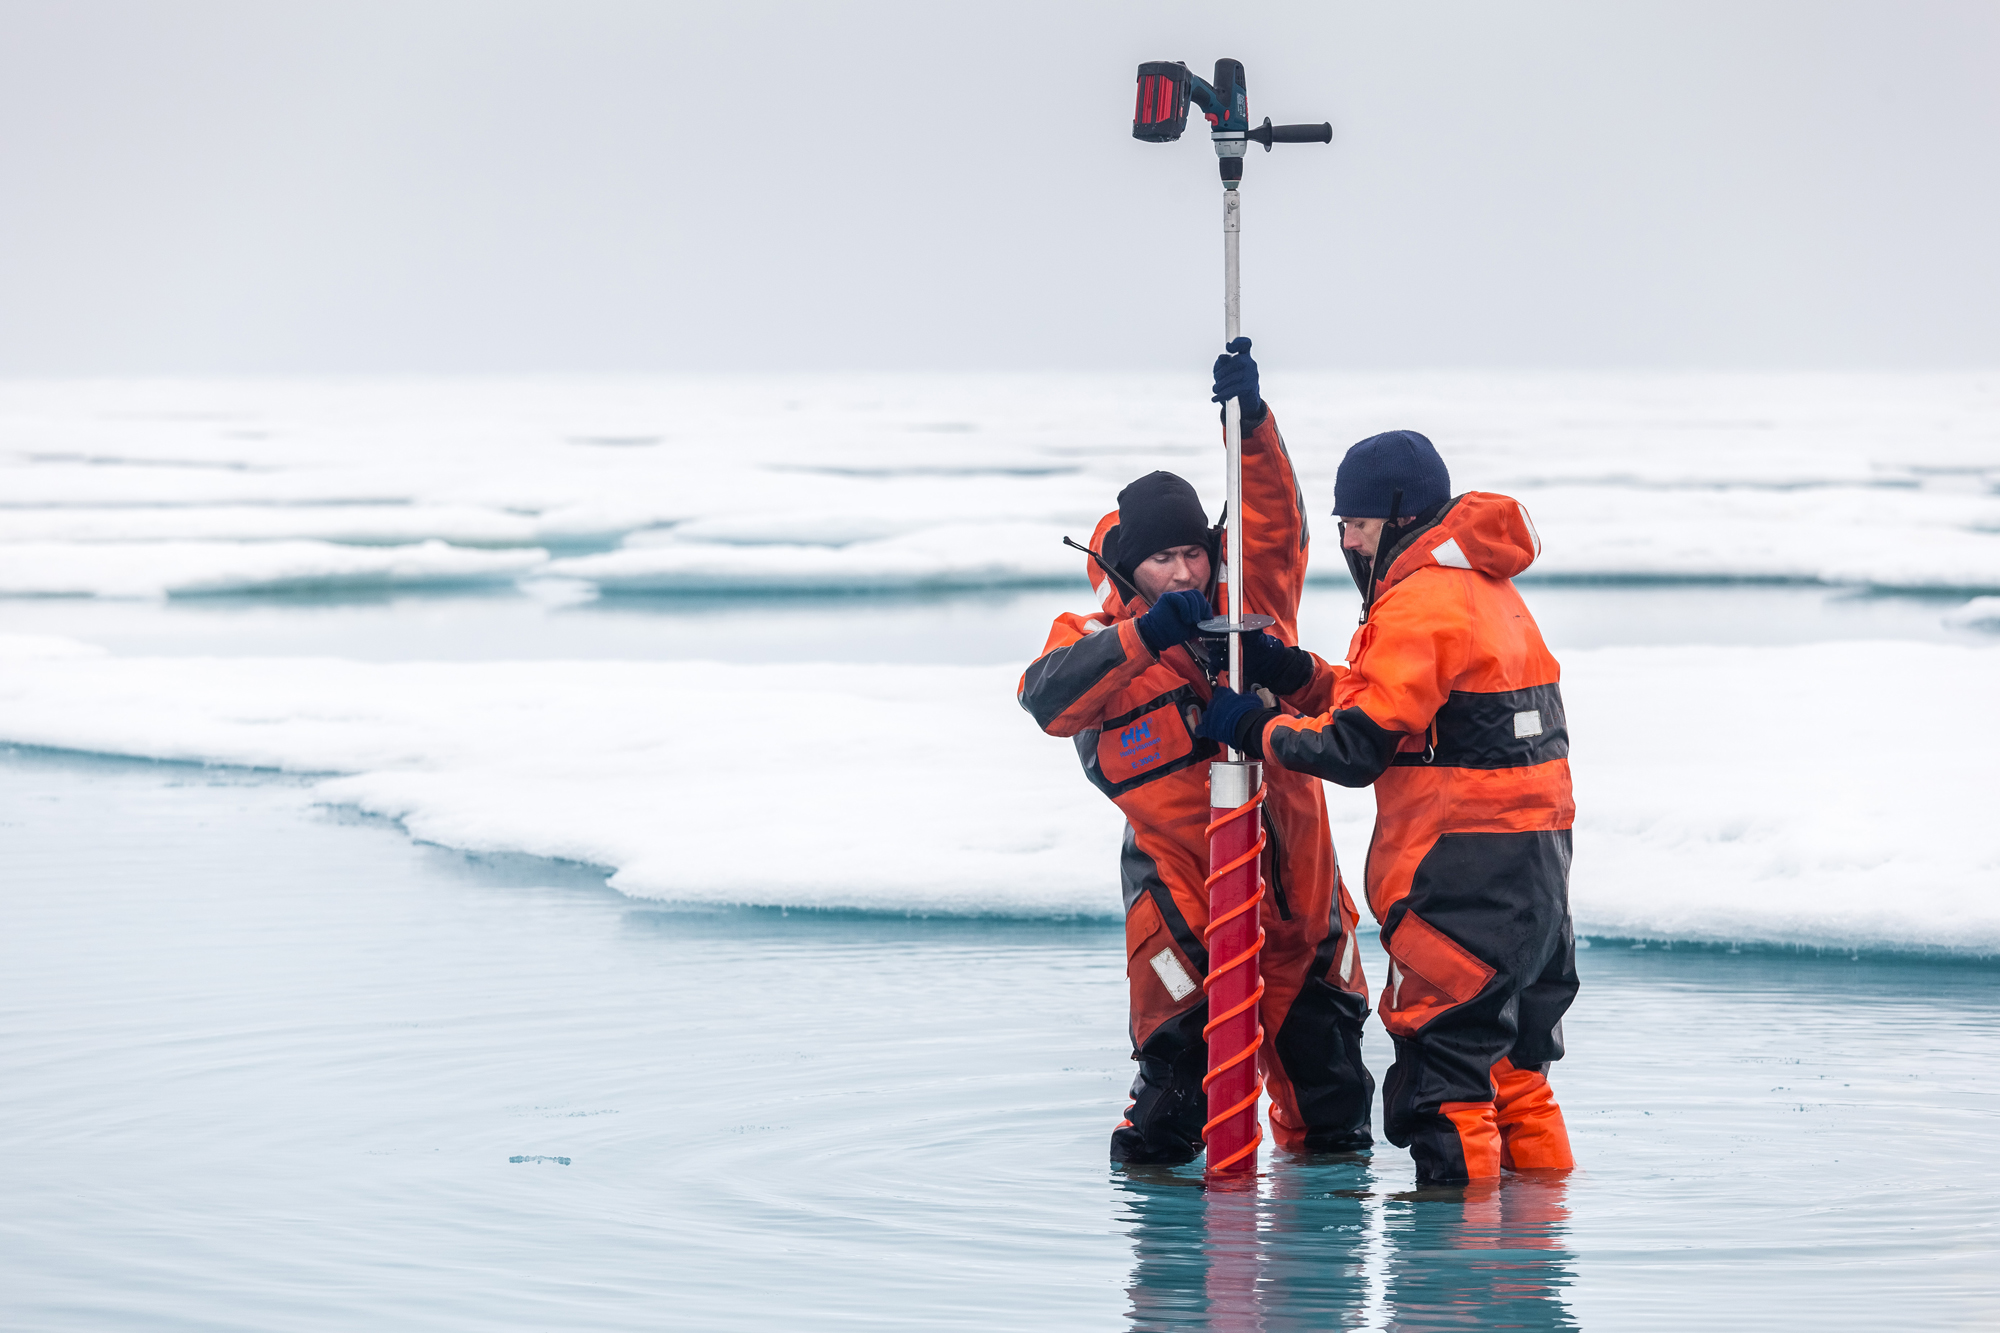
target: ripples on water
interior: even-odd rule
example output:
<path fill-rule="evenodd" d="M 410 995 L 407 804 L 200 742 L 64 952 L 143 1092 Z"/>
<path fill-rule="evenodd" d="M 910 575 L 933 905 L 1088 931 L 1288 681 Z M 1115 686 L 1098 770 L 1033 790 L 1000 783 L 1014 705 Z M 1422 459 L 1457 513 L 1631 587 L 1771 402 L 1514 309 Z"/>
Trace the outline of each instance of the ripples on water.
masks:
<path fill-rule="evenodd" d="M 576 867 L 467 859 L 309 806 L 298 785 L 270 777 L 14 753 L 0 765 L 9 928 L 0 937 L 0 1326 L 25 1329 L 1017 1328 L 1893 1328 L 2000 1326 L 2000 1158 L 1991 1150 L 2000 1106 L 2000 971 L 1979 964 L 1597 945 L 1582 955 L 1585 986 L 1556 1077 L 1584 1168 L 1567 1180 L 1512 1177 L 1487 1191 L 1416 1193 L 1405 1155 L 1272 1161 L 1252 1192 L 1203 1190 L 1197 1171 L 1109 1171 L 1104 1146 L 1128 1080 L 1120 935 L 1115 925 L 682 911 L 625 900 Z M 1372 1023 L 1368 1057 L 1379 1076 L 1389 1053 Z"/>

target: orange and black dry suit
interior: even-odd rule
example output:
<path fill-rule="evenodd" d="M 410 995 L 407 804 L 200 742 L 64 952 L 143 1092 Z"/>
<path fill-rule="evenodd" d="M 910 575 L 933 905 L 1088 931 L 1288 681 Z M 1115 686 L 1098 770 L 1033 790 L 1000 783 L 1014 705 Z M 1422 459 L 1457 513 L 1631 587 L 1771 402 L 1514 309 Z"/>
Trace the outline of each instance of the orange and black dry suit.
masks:
<path fill-rule="evenodd" d="M 1042 655 L 1022 676 L 1018 699 L 1047 733 L 1074 738 L 1086 776 L 1127 816 L 1122 861 L 1132 1043 L 1139 1068 L 1126 1121 L 1112 1136 L 1113 1161 L 1186 1163 L 1200 1151 L 1208 1005 L 1199 984 L 1207 969 L 1208 765 L 1222 750 L 1192 734 L 1187 711 L 1205 705 L 1212 693 L 1204 667 L 1186 644 L 1154 656 L 1134 623 L 1149 604 L 1126 596 L 1094 563 L 1088 569 L 1103 610 L 1057 617 Z M 1338 875 L 1321 784 L 1309 775 L 1278 770 L 1267 775 L 1266 828 L 1262 1021 L 1266 1035 L 1259 1060 L 1272 1098 L 1271 1121 L 1279 1145 L 1294 1151 L 1341 1151 L 1368 1146 L 1374 1087 L 1359 1050 L 1367 991 L 1355 945 L 1356 910 Z M 1276 616 L 1275 635 L 1296 644 L 1296 615 L 1307 561 L 1308 533 L 1289 456 L 1269 412 L 1244 441 L 1243 491 L 1247 610 Z M 1100 553 L 1116 512 L 1100 519 L 1090 545 Z M 1228 603 L 1211 587 L 1210 598 L 1220 612 Z"/>
<path fill-rule="evenodd" d="M 1394 1144 L 1411 1147 L 1421 1181 L 1442 1182 L 1496 1176 L 1502 1168 L 1570 1167 L 1566 1129 L 1544 1074 L 1563 1053 L 1561 1019 L 1578 990 L 1567 888 L 1573 811 L 1559 668 L 1511 580 L 1540 553 L 1533 527 L 1517 501 L 1476 491 L 1452 499 L 1427 519 L 1392 533 L 1345 668 L 1318 662 L 1312 682 L 1293 698 L 1315 716 L 1270 718 L 1254 738 L 1273 771 L 1313 775 L 1354 788 L 1374 783 L 1378 813 L 1365 873 L 1367 895 L 1391 963 L 1379 1010 L 1397 1053 L 1384 1087 L 1385 1132 Z"/>

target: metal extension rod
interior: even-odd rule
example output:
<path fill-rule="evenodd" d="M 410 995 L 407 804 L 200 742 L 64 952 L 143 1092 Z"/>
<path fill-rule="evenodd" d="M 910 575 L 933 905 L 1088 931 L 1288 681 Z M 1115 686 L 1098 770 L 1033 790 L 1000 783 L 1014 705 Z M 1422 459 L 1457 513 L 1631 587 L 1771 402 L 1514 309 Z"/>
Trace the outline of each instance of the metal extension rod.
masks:
<path fill-rule="evenodd" d="M 1185 131 L 1191 108 L 1199 108 L 1208 122 L 1224 190 L 1225 346 L 1240 336 L 1240 185 L 1246 152 L 1253 143 L 1269 152 L 1275 143 L 1328 143 L 1332 136 L 1330 123 L 1273 126 L 1268 116 L 1260 126 L 1250 125 L 1244 69 L 1239 61 L 1224 59 L 1216 61 L 1214 83 L 1201 79 L 1180 62 L 1147 62 L 1140 64 L 1132 134 L 1143 142 L 1173 142 Z M 1241 694 L 1244 687 L 1240 635 L 1260 631 L 1275 622 L 1269 617 L 1253 615 L 1246 610 L 1243 532 L 1245 519 L 1242 502 L 1242 428 L 1240 403 L 1232 398 L 1224 403 L 1228 541 L 1223 574 L 1229 592 L 1227 614 L 1211 618 L 1199 627 L 1206 633 L 1227 636 L 1228 687 Z M 1242 763 L 1241 752 L 1228 746 L 1227 762 Z"/>
<path fill-rule="evenodd" d="M 1228 583 L 1228 613 L 1232 625 L 1240 625 L 1244 616 L 1245 565 L 1244 560 L 1244 514 L 1242 500 L 1242 428 L 1240 399 L 1230 397 L 1224 405 L 1228 513 L 1226 567 Z M 1226 181 L 1223 198 L 1225 347 L 1240 336 L 1240 192 L 1235 181 Z M 1230 688 L 1240 694 L 1244 688 L 1241 631 L 1228 633 L 1228 675 Z M 1242 755 L 1233 746 L 1226 751 L 1229 762 L 1241 762 Z"/>

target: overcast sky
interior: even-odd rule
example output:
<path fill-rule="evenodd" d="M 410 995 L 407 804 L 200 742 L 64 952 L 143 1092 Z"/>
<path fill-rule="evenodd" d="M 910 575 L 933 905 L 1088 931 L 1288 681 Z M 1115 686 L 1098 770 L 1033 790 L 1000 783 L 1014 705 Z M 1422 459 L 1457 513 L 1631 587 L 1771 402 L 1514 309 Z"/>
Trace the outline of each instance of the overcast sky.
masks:
<path fill-rule="evenodd" d="M 1245 179 L 1245 327 L 1274 354 L 1306 367 L 2000 367 L 2000 5 L 1991 0 L 1472 0 L 1424 3 L 836 3 L 369 0 L 0 0 L 0 373 L 468 372 L 1168 366 L 1207 352 L 1220 327 L 1219 191 L 1205 138 L 1148 146 L 1128 135 L 1137 62 L 1179 58 L 1204 74 L 1221 54 L 1246 63 L 1253 118 L 1334 121 L 1337 142 L 1254 154 Z"/>

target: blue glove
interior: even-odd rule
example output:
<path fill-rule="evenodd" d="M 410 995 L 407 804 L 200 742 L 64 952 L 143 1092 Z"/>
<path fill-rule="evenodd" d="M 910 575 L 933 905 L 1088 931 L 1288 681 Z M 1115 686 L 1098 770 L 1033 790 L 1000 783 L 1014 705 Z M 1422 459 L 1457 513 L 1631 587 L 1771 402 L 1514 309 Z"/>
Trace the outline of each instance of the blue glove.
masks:
<path fill-rule="evenodd" d="M 1310 654 L 1301 648 L 1289 646 L 1275 636 L 1265 633 L 1243 636 L 1243 662 L 1246 681 L 1266 687 L 1275 695 L 1282 697 L 1301 689 L 1312 679 L 1315 665 Z"/>
<path fill-rule="evenodd" d="M 1193 589 L 1165 593 L 1136 623 L 1141 636 L 1156 656 L 1196 635 L 1199 622 L 1212 617 L 1213 613 L 1204 594 Z"/>
<path fill-rule="evenodd" d="M 1254 694 L 1239 694 L 1223 686 L 1217 686 L 1195 730 L 1197 736 L 1255 754 L 1261 754 L 1261 744 L 1256 733 L 1261 733 L 1264 723 L 1277 712 L 1268 708 Z"/>
<path fill-rule="evenodd" d="M 1240 337 L 1227 344 L 1226 351 L 1231 354 L 1219 357 L 1214 366 L 1214 402 L 1222 403 L 1231 398 L 1240 399 L 1242 419 L 1247 423 L 1260 419 L 1265 410 L 1260 396 L 1257 365 L 1250 355 L 1251 339 Z"/>

